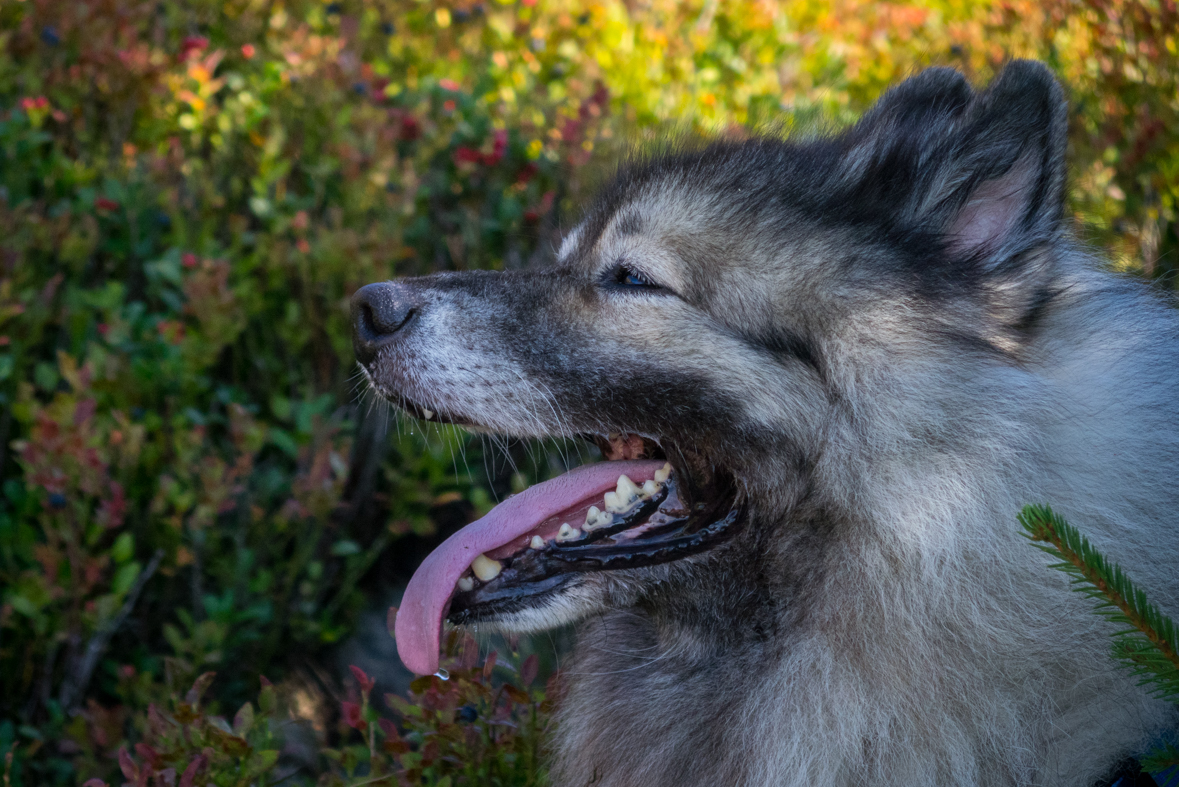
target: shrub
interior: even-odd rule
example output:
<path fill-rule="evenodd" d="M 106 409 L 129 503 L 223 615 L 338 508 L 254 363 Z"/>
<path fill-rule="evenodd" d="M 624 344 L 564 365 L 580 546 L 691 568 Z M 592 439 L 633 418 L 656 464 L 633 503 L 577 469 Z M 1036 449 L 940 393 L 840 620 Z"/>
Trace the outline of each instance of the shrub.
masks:
<path fill-rule="evenodd" d="M 346 299 L 366 282 L 445 269 L 519 267 L 549 258 L 573 208 L 625 142 L 675 127 L 739 135 L 742 124 L 803 129 L 853 120 L 889 83 L 927 62 L 956 63 L 981 80 L 1009 55 L 1046 56 L 1074 89 L 1075 211 L 1129 268 L 1167 276 L 1176 247 L 1176 56 L 1172 7 L 1130 0 L 885 4 L 864 0 L 712 3 L 660 0 L 639 6 L 614 0 L 451 2 L 405 0 L 132 2 L 28 0 L 0 5 L 0 749 L 11 755 L 5 773 L 13 786 L 118 779 L 122 748 L 143 773 L 183 775 L 193 762 L 136 754 L 136 743 L 154 747 L 152 712 L 177 719 L 181 701 L 207 716 L 184 721 L 214 741 L 217 715 L 253 699 L 260 674 L 274 677 L 279 695 L 297 665 L 318 659 L 350 633 L 366 596 L 378 594 L 408 536 L 433 537 L 440 521 L 466 520 L 513 487 L 516 471 L 540 476 L 563 463 L 551 445 L 530 457 L 517 445 L 484 445 L 449 429 L 391 429 L 388 411 L 356 397 Z M 447 703 L 483 696 L 491 719 L 502 712 L 472 672 L 462 681 L 418 687 L 414 700 L 439 706 L 419 719 L 405 711 L 397 731 L 459 735 Z M 355 766 L 411 771 L 411 762 L 372 748 Z M 218 675 L 199 707 L 180 688 L 208 671 Z M 353 778 L 346 740 L 332 734 L 336 778 Z M 194 783 L 251 762 L 232 758 L 199 766 Z M 476 778 L 439 759 L 428 778 Z M 504 762 L 493 778 L 527 780 Z M 522 743 L 490 736 L 509 754 Z"/>

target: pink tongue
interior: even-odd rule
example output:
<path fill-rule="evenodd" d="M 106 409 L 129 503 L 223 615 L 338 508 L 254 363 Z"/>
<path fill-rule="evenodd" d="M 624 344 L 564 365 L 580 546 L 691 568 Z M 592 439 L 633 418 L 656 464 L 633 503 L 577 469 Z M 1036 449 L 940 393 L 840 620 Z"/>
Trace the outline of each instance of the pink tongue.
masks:
<path fill-rule="evenodd" d="M 416 674 L 432 674 L 438 671 L 442 622 L 457 581 L 479 554 L 489 552 L 527 533 L 549 518 L 581 503 L 592 502 L 615 488 L 619 476 L 625 474 L 638 485 L 653 478 L 655 472 L 663 466 L 663 460 L 630 460 L 605 462 L 581 467 L 543 483 L 535 485 L 508 499 L 485 516 L 452 535 L 426 558 L 410 580 L 395 620 L 395 637 L 399 655 L 406 666 Z"/>

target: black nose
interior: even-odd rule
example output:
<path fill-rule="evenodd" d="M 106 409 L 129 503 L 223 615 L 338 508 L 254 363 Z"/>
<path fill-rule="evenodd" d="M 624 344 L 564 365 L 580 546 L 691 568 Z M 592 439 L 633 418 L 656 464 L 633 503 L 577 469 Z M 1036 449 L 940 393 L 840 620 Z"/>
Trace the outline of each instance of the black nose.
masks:
<path fill-rule="evenodd" d="M 400 282 L 383 282 L 364 286 L 355 293 L 351 300 L 351 309 L 354 349 L 357 360 L 366 365 L 374 359 L 378 350 L 407 325 L 422 308 L 423 300 L 414 288 Z"/>

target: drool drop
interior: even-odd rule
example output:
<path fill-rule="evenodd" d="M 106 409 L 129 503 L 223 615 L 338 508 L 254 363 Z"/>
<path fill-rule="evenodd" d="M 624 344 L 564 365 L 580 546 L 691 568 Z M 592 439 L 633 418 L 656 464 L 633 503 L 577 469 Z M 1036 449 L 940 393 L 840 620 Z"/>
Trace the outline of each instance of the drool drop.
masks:
<path fill-rule="evenodd" d="M 449 680 L 449 675 L 448 671 L 444 668 L 440 668 L 434 675 L 444 681 Z"/>

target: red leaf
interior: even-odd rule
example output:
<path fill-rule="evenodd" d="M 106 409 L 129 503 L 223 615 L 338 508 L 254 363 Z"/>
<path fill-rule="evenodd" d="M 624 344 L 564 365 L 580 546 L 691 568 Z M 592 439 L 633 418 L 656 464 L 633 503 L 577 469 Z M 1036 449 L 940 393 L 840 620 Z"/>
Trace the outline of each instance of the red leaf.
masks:
<path fill-rule="evenodd" d="M 157 736 L 163 735 L 168 726 L 166 721 L 154 703 L 150 703 L 148 709 L 148 721 L 149 731 L 153 734 Z"/>
<path fill-rule="evenodd" d="M 532 654 L 525 659 L 520 670 L 520 678 L 521 684 L 525 687 L 530 686 L 536 678 L 539 670 L 539 660 L 537 654 Z"/>
<path fill-rule="evenodd" d="M 152 747 L 144 743 L 140 742 L 135 744 L 134 748 L 137 755 L 144 760 L 149 769 L 154 770 L 156 766 L 159 755 Z"/>
<path fill-rule="evenodd" d="M 514 702 L 521 705 L 525 705 L 529 703 L 529 699 L 528 694 L 515 686 L 506 683 L 503 687 L 504 693 Z"/>
<path fill-rule="evenodd" d="M 187 767 L 181 777 L 178 787 L 193 787 L 194 780 L 198 772 L 205 764 L 207 760 L 204 753 L 194 759 Z"/>
<path fill-rule="evenodd" d="M 102 780 L 98 778 L 92 778 L 83 783 L 81 787 L 110 787 L 107 783 Z"/>
<path fill-rule="evenodd" d="M 344 721 L 350 726 L 355 729 L 363 731 L 368 726 L 362 717 L 361 707 L 356 703 L 345 701 L 341 703 L 341 711 Z"/>
<path fill-rule="evenodd" d="M 478 151 L 461 145 L 454 153 L 454 159 L 456 164 L 469 163 L 479 163 L 482 159 L 482 154 Z"/>
<path fill-rule="evenodd" d="M 362 693 L 367 696 L 371 691 L 375 685 L 375 681 L 368 676 L 362 669 L 354 665 L 350 665 L 349 669 L 360 686 Z"/>
<path fill-rule="evenodd" d="M 420 136 L 421 128 L 417 120 L 413 116 L 405 115 L 401 117 L 399 135 L 401 139 L 412 142 Z"/>
<path fill-rule="evenodd" d="M 490 680 L 491 675 L 497 660 L 497 651 L 491 651 L 488 656 L 483 666 L 483 677 L 485 681 Z"/>
<path fill-rule="evenodd" d="M 181 46 L 180 59 L 185 59 L 193 52 L 200 52 L 207 48 L 209 42 L 207 38 L 200 36 L 189 36 L 184 38 Z"/>
<path fill-rule="evenodd" d="M 469 636 L 463 636 L 460 641 L 457 648 L 457 656 L 459 660 L 459 666 L 466 671 L 475 668 L 479 662 L 480 655 L 478 642 Z"/>
<path fill-rule="evenodd" d="M 133 782 L 138 781 L 140 771 L 138 766 L 131 757 L 125 747 L 120 747 L 118 755 L 118 759 L 121 771 L 126 778 Z"/>
<path fill-rule="evenodd" d="M 462 89 L 459 84 L 453 80 L 446 78 L 439 80 L 439 86 L 446 90 L 453 92 L 458 92 Z"/>
<path fill-rule="evenodd" d="M 211 671 L 201 674 L 195 681 L 185 698 L 187 702 L 195 708 L 199 703 L 202 696 L 214 680 L 216 673 Z"/>
<path fill-rule="evenodd" d="M 539 166 L 532 162 L 527 162 L 520 170 L 516 178 L 516 183 L 525 184 L 535 176 L 539 170 Z"/>
<path fill-rule="evenodd" d="M 503 158 L 507 149 L 508 137 L 507 130 L 495 130 L 493 142 L 493 153 L 483 156 L 483 163 L 488 166 L 493 166 L 499 163 Z"/>
<path fill-rule="evenodd" d="M 106 211 L 113 211 L 119 208 L 119 203 L 106 197 L 97 197 L 94 202 L 96 209 Z"/>

